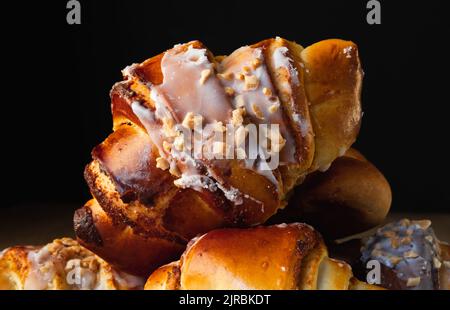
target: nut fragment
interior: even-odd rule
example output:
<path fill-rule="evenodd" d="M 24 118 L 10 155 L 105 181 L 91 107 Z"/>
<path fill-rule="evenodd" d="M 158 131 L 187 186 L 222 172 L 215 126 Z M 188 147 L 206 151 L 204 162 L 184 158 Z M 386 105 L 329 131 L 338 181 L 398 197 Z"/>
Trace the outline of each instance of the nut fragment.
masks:
<path fill-rule="evenodd" d="M 163 141 L 163 148 L 166 152 L 170 153 L 171 151 L 171 144 L 169 142 L 165 141 Z"/>
<path fill-rule="evenodd" d="M 274 152 L 280 152 L 281 150 L 285 145 L 286 141 L 279 132 L 279 130 L 274 130 L 272 127 L 270 131 L 269 137 L 271 141 L 271 151 Z"/>
<path fill-rule="evenodd" d="M 389 258 L 390 262 L 394 265 L 397 265 L 402 259 L 402 258 L 397 256 L 393 256 Z"/>
<path fill-rule="evenodd" d="M 227 72 L 229 73 L 222 73 L 218 74 L 218 77 L 221 79 L 228 80 L 232 80 L 234 76 L 235 75 L 231 72 Z"/>
<path fill-rule="evenodd" d="M 254 103 L 252 103 L 251 108 L 252 106 L 252 110 L 256 117 L 262 120 L 263 118 L 264 120 L 264 115 L 258 105 Z"/>
<path fill-rule="evenodd" d="M 243 73 L 246 74 L 250 74 L 251 70 L 250 67 L 246 66 L 243 66 L 242 69 Z"/>
<path fill-rule="evenodd" d="M 245 90 L 248 90 L 255 89 L 259 86 L 259 82 L 258 78 L 254 75 L 245 75 Z"/>
<path fill-rule="evenodd" d="M 217 121 L 211 126 L 213 126 L 213 130 L 216 132 L 225 132 L 226 128 L 225 127 L 221 121 L 217 122 Z"/>
<path fill-rule="evenodd" d="M 171 174 L 177 177 L 180 177 L 181 175 L 181 173 L 176 164 L 171 164 L 170 167 L 169 171 L 170 173 Z"/>
<path fill-rule="evenodd" d="M 232 115 L 232 125 L 236 127 L 242 125 L 243 121 L 243 117 L 245 114 L 245 108 L 240 108 L 233 110 Z"/>
<path fill-rule="evenodd" d="M 419 256 L 417 253 L 412 250 L 408 251 L 403 254 L 404 258 L 415 258 Z"/>
<path fill-rule="evenodd" d="M 252 68 L 254 69 L 258 68 L 261 64 L 262 63 L 261 60 L 262 59 L 256 58 L 252 61 Z"/>
<path fill-rule="evenodd" d="M 225 93 L 229 96 L 233 96 L 235 92 L 233 88 L 229 87 L 225 87 Z"/>
<path fill-rule="evenodd" d="M 235 77 L 237 80 L 244 80 L 245 76 L 243 74 L 239 73 L 240 74 L 236 74 Z"/>
<path fill-rule="evenodd" d="M 201 71 L 200 81 L 199 79 L 199 81 L 202 86 L 210 76 L 212 72 L 211 69 L 205 69 Z"/>
<path fill-rule="evenodd" d="M 174 121 L 172 118 L 168 118 L 166 117 L 162 119 L 163 125 L 163 129 L 164 135 L 166 135 L 168 137 L 175 137 L 177 134 L 177 132 L 174 127 Z"/>
<path fill-rule="evenodd" d="M 277 111 L 278 111 L 279 106 L 278 104 L 275 104 L 271 105 L 268 109 L 268 111 L 272 114 L 276 112 Z"/>
<path fill-rule="evenodd" d="M 431 221 L 429 220 L 415 220 L 417 221 L 412 221 L 413 226 L 414 225 L 417 225 L 418 226 L 424 230 L 425 230 L 430 227 L 431 223 Z"/>
<path fill-rule="evenodd" d="M 203 117 L 200 115 L 195 115 L 194 113 L 190 112 L 188 112 L 185 116 L 182 123 L 182 126 L 188 129 L 192 129 L 197 128 L 202 126 Z"/>
<path fill-rule="evenodd" d="M 174 143 L 173 144 L 174 148 L 178 151 L 183 151 L 184 149 L 184 135 L 180 135 L 174 139 Z"/>
<path fill-rule="evenodd" d="M 167 170 L 169 167 L 169 163 L 166 159 L 162 157 L 158 157 L 156 160 L 156 167 L 163 170 Z"/>
<path fill-rule="evenodd" d="M 419 285 L 421 280 L 420 277 L 416 277 L 412 278 L 408 278 L 406 285 L 408 287 L 413 287 Z"/>
<path fill-rule="evenodd" d="M 440 260 L 435 257 L 433 257 L 433 264 L 436 269 L 439 269 L 440 268 L 442 264 Z"/>
<path fill-rule="evenodd" d="M 272 92 L 271 89 L 267 88 L 268 87 L 263 87 L 262 91 L 264 95 L 268 97 L 272 96 Z"/>
<path fill-rule="evenodd" d="M 433 237 L 429 235 L 428 235 L 426 236 L 425 237 L 425 238 L 428 242 L 433 243 Z"/>
<path fill-rule="evenodd" d="M 445 268 L 449 268 L 450 270 L 450 261 L 444 261 L 443 263 L 445 267 Z"/>

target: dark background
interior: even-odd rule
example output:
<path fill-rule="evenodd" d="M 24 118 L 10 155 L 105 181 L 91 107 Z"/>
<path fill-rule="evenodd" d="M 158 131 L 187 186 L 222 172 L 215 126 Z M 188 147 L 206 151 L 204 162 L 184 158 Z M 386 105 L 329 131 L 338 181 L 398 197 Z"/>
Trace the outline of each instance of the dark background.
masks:
<path fill-rule="evenodd" d="M 444 69 L 449 63 L 447 12 L 443 7 L 444 1 L 381 1 L 382 25 L 368 25 L 366 21 L 366 0 L 352 1 L 225 1 L 221 2 L 181 1 L 82 1 L 82 25 L 67 25 L 66 20 L 66 1 L 41 1 L 2 4 L 2 66 L 4 82 L 2 86 L 3 166 L 2 177 L 3 208 L 22 207 L 36 208 L 41 205 L 53 205 L 59 208 L 73 208 L 90 198 L 82 175 L 83 169 L 90 159 L 90 150 L 111 132 L 109 91 L 113 83 L 121 79 L 120 69 L 134 62 L 140 62 L 177 44 L 195 39 L 203 41 L 216 55 L 229 53 L 240 46 L 278 35 L 306 46 L 323 39 L 335 37 L 354 41 L 359 45 L 365 76 L 363 90 L 363 125 L 356 145 L 385 175 L 392 185 L 394 211 L 447 212 L 450 205 L 448 132 L 449 124 L 448 73 Z"/>

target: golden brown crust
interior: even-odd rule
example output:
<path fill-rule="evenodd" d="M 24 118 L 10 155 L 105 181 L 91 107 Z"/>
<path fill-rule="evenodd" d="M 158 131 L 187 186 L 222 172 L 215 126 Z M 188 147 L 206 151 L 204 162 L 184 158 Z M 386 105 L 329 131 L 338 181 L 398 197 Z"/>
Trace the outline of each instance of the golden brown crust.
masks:
<path fill-rule="evenodd" d="M 374 227 L 382 223 L 390 208 L 392 197 L 389 184 L 380 171 L 356 150 L 352 149 L 342 157 L 336 159 L 326 172 L 317 172 L 308 176 L 303 184 L 297 188 L 289 205 L 272 219 L 272 223 L 303 220 L 317 227 L 326 238 L 333 239 L 340 238 L 361 232 Z"/>
<path fill-rule="evenodd" d="M 149 272 L 153 270 L 166 262 L 168 258 L 174 259 L 180 255 L 184 248 L 184 242 L 178 242 L 165 238 L 163 234 L 150 236 L 146 235 L 141 235 L 135 231 L 131 227 L 126 225 L 114 224 L 110 217 L 106 214 L 98 204 L 96 200 L 91 200 L 81 209 L 76 212 L 74 221 L 75 231 L 81 244 L 95 253 L 118 268 L 137 275 L 148 276 Z M 95 227 L 99 237 L 102 242 L 100 244 L 86 238 L 83 238 L 84 232 L 83 222 L 92 222 L 87 228 Z"/>
<path fill-rule="evenodd" d="M 350 266 L 344 262 L 329 258 L 324 244 L 319 234 L 311 227 L 305 224 L 294 223 L 290 224 L 242 229 L 225 229 L 215 230 L 192 240 L 180 260 L 160 268 L 151 275 L 146 284 L 145 289 L 271 289 L 301 290 L 314 289 L 330 290 L 347 290 L 351 284 L 352 272 Z"/>
<path fill-rule="evenodd" d="M 344 153 L 355 141 L 360 128 L 361 114 L 360 98 L 363 75 L 357 47 L 353 42 L 333 39 L 318 42 L 304 49 L 300 54 L 305 67 L 305 86 L 310 105 L 310 113 L 314 130 L 315 150 L 314 159 L 311 170 L 326 169 L 333 160 Z"/>

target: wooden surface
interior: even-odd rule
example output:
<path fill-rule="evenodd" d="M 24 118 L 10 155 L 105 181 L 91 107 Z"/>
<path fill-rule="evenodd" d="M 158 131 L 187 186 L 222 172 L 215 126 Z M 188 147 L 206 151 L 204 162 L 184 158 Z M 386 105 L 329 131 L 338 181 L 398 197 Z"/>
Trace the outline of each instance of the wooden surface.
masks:
<path fill-rule="evenodd" d="M 73 212 L 79 207 L 78 205 L 68 206 L 46 206 L 36 206 L 32 208 L 26 207 L 22 207 L 6 208 L 0 211 L 0 250 L 13 245 L 35 245 L 44 244 L 56 238 L 64 236 L 70 237 L 74 237 L 72 222 Z M 450 213 L 443 214 L 411 213 L 413 214 L 397 213 L 391 213 L 387 221 L 397 220 L 402 218 L 419 219 L 430 219 L 437 236 L 442 241 L 450 242 Z"/>

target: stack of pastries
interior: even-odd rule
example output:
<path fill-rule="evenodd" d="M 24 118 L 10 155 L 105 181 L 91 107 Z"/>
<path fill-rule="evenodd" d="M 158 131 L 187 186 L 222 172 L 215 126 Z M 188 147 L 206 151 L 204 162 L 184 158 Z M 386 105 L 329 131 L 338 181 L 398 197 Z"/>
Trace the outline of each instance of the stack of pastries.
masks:
<path fill-rule="evenodd" d="M 396 288 L 384 280 L 376 285 L 366 283 L 363 274 L 357 279 L 348 262 L 330 257 L 326 245 L 336 239 L 366 231 L 383 223 L 391 205 L 391 192 L 387 180 L 362 154 L 351 148 L 358 134 L 362 116 L 360 98 L 363 74 L 356 44 L 336 39 L 322 41 L 305 48 L 296 43 L 277 37 L 237 49 L 228 56 L 215 56 L 199 41 L 179 44 L 161 54 L 123 69 L 124 80 L 114 85 L 111 91 L 113 133 L 92 150 L 92 160 L 85 169 L 85 177 L 93 198 L 74 214 L 76 240 L 61 239 L 42 247 L 13 247 L 2 252 L 0 259 L 0 288 L 17 289 L 260 289 L 371 289 Z M 427 276 L 442 270 L 430 288 L 445 288 L 448 263 L 438 240 L 433 246 L 425 247 L 416 255 L 436 263 Z M 67 285 L 74 259 L 81 267 L 81 283 Z M 385 252 L 366 253 L 374 244 L 366 243 L 360 261 Z M 401 288 L 420 288 L 420 279 L 407 280 Z M 258 145 L 252 145 L 249 138 L 257 136 Z M 418 238 L 408 238 L 404 243 L 415 243 Z M 212 138 L 221 137 L 232 145 Z M 385 264 L 392 272 L 396 266 Z M 409 223 L 412 230 L 419 224 Z"/>

